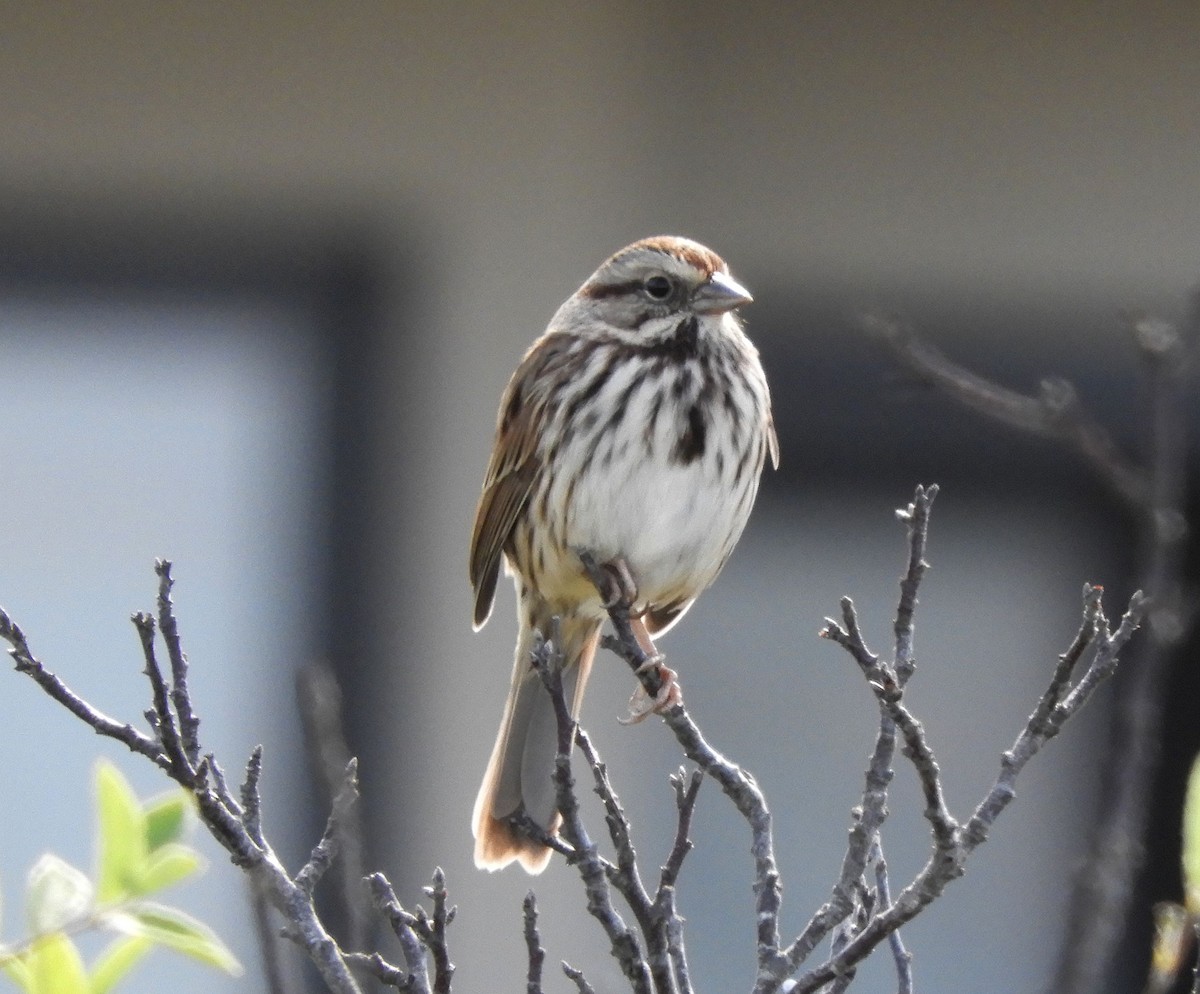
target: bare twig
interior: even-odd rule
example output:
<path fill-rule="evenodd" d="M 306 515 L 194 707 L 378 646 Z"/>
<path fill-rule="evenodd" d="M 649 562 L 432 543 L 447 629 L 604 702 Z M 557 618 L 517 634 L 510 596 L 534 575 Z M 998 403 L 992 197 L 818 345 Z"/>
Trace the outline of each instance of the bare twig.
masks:
<path fill-rule="evenodd" d="M 865 872 L 887 813 L 888 788 L 894 776 L 892 768 L 897 728 L 887 709 L 880 707 L 880 728 L 867 766 L 861 804 L 853 810 L 847 847 L 838 881 L 834 885 L 831 898 L 815 914 L 791 946 L 791 956 L 801 963 L 829 932 L 854 910 L 857 894 L 865 884 Z M 914 618 L 919 585 L 929 567 L 925 559 L 931 508 L 939 488 L 935 485 L 917 486 L 912 503 L 896 512 L 898 519 L 907 525 L 909 550 L 907 570 L 901 579 L 899 603 L 894 623 L 896 663 L 888 675 L 878 669 L 878 658 L 865 646 L 851 599 L 843 597 L 842 606 L 846 629 L 829 618 L 821 636 L 842 642 L 870 678 L 878 680 L 888 676 L 902 688 L 915 670 L 914 643 Z"/>
<path fill-rule="evenodd" d="M 595 994 L 594 988 L 588 983 L 582 971 L 571 966 L 571 965 L 563 961 L 562 966 L 564 974 L 575 983 L 579 994 Z"/>
<path fill-rule="evenodd" d="M 298 886 L 310 894 L 335 858 L 341 837 L 340 826 L 347 813 L 355 804 L 358 798 L 357 759 L 351 758 L 344 772 L 343 784 L 335 799 L 322 837 L 313 849 L 309 859 L 297 874 L 295 880 Z"/>
<path fill-rule="evenodd" d="M 199 761 L 200 749 L 198 738 L 199 720 L 195 714 L 187 682 L 187 659 L 182 647 L 171 595 L 174 581 L 171 573 L 172 563 L 165 559 L 158 559 L 155 564 L 155 571 L 159 578 L 159 591 L 157 600 L 159 627 L 166 645 L 172 673 L 171 699 L 178 719 L 178 727 L 184 753 L 192 767 Z"/>
<path fill-rule="evenodd" d="M 897 681 L 902 688 L 911 676 L 915 668 L 914 645 L 914 617 L 919 586 L 929 568 L 925 558 L 931 509 L 939 490 L 937 484 L 916 487 L 913 501 L 905 508 L 896 510 L 897 518 L 907 525 L 909 546 L 907 569 L 900 582 L 901 593 L 893 628 L 895 636 L 895 672 Z"/>
<path fill-rule="evenodd" d="M 1142 642 L 1136 667 L 1132 668 L 1115 702 L 1109 753 L 1104 759 L 1106 801 L 1086 864 L 1079 874 L 1054 987 L 1065 994 L 1085 994 L 1095 989 L 1103 978 L 1131 910 L 1136 876 L 1144 858 L 1143 839 L 1149 817 L 1149 788 L 1159 758 L 1169 670 L 1174 650 L 1194 622 L 1194 610 L 1184 592 L 1183 555 L 1190 528 L 1183 511 L 1187 452 L 1186 377 L 1191 371 L 1191 350 L 1174 325 L 1143 318 L 1132 323 L 1132 336 L 1141 356 L 1147 380 L 1150 406 L 1145 447 L 1149 481 L 1139 516 L 1141 531 L 1141 582 L 1150 597 L 1150 637 Z"/>
<path fill-rule="evenodd" d="M 73 692 L 53 673 L 45 669 L 43 665 L 32 653 L 22 629 L 0 608 L 0 638 L 10 643 L 9 655 L 14 659 L 16 671 L 29 676 L 52 698 L 99 734 L 120 742 L 133 752 L 144 756 L 164 770 L 170 771 L 170 761 L 159 743 L 127 723 L 119 723 L 93 707 Z"/>
<path fill-rule="evenodd" d="M 708 744 L 681 702 L 666 709 L 661 715 L 686 755 L 707 775 L 714 779 L 746 820 L 751 830 L 751 850 L 755 860 L 756 934 L 760 982 L 774 976 L 782 967 L 780 956 L 778 921 L 781 904 L 781 885 L 774 854 L 770 812 L 755 779 Z M 616 603 L 608 609 L 616 635 L 605 639 L 603 644 L 628 663 L 642 681 L 646 693 L 656 697 L 659 687 L 654 667 L 643 667 L 651 658 L 640 645 L 630 625 L 630 604 Z"/>
<path fill-rule="evenodd" d="M 280 951 L 280 937 L 272 916 L 271 906 L 266 894 L 250 879 L 248 883 L 249 898 L 254 918 L 256 934 L 263 961 L 264 978 L 269 994 L 287 994 L 289 986 L 284 977 L 284 969 Z"/>
<path fill-rule="evenodd" d="M 263 750 L 261 745 L 256 744 L 246 765 L 245 776 L 240 790 L 242 818 L 248 832 L 258 845 L 265 845 L 262 827 L 261 798 L 259 788 L 259 782 L 262 772 Z M 227 788 L 224 783 L 224 779 L 214 761 L 219 788 L 223 794 L 227 794 Z"/>
<path fill-rule="evenodd" d="M 364 881 L 375 905 L 385 916 L 400 944 L 407 968 L 403 970 L 390 963 L 377 953 L 367 954 L 361 953 L 345 954 L 348 961 L 365 968 L 385 983 L 407 994 L 449 994 L 455 967 L 450 961 L 445 931 L 456 915 L 456 908 L 448 907 L 445 876 L 441 868 L 435 868 L 431 886 L 425 888 L 425 892 L 433 901 L 433 911 L 429 914 L 419 905 L 414 913 L 405 910 L 398 900 L 391 884 L 382 873 L 372 873 Z M 435 965 L 432 984 L 429 977 L 429 960 L 431 956 Z"/>
<path fill-rule="evenodd" d="M 558 749 L 554 772 L 557 806 L 563 820 L 561 833 L 573 850 L 568 860 L 576 866 L 586 890 L 588 910 L 599 923 L 609 939 L 611 950 L 635 994 L 651 994 L 654 988 L 650 969 L 634 935 L 615 908 L 608 883 L 618 869 L 598 853 L 585 828 L 580 812 L 570 760 L 570 749 L 576 733 L 576 725 L 570 714 L 563 692 L 561 674 L 562 661 L 556 633 L 534 649 L 533 662 L 554 703 L 558 734 Z"/>
<path fill-rule="evenodd" d="M 1080 455 L 1102 484 L 1118 497 L 1137 520 L 1141 535 L 1141 585 L 1154 601 L 1149 613 L 1150 639 L 1146 639 L 1115 703 L 1109 754 L 1103 758 L 1105 804 L 1086 865 L 1080 872 L 1053 989 L 1064 994 L 1084 994 L 1095 989 L 1106 972 L 1129 913 L 1135 877 L 1143 859 L 1142 840 L 1146 828 L 1148 788 L 1159 753 L 1167 673 L 1172 649 L 1195 621 L 1195 611 L 1183 591 L 1183 551 L 1189 528 L 1183 509 L 1187 456 L 1186 379 L 1193 373 L 1193 345 L 1172 323 L 1145 317 L 1130 320 L 1131 337 L 1142 361 L 1149 397 L 1148 427 L 1140 463 L 1121 453 L 1107 432 L 1085 408 L 1071 383 L 1057 378 L 1043 381 L 1039 396 L 1025 396 L 957 366 L 898 320 L 874 314 L 862 322 L 911 371 L 958 402 L 997 421 L 1056 440 Z"/>
<path fill-rule="evenodd" d="M 238 866 L 248 872 L 253 885 L 286 918 L 288 936 L 303 946 L 333 994 L 359 994 L 359 988 L 337 944 L 327 932 L 314 907 L 311 893 L 288 873 L 261 833 L 256 781 L 261 757 L 251 757 L 244 794 L 245 804 L 239 805 L 233 798 L 213 756 L 202 757 L 194 736 L 198 727 L 186 684 L 186 661 L 179 642 L 177 625 L 170 600 L 170 564 L 160 560 L 156 565 L 160 580 L 158 628 L 166 639 L 171 665 L 170 685 L 158 664 L 153 645 L 154 623 L 145 613 L 134 616 L 152 689 L 152 723 L 158 742 L 128 725 L 120 725 L 79 698 L 33 656 L 19 627 L 0 611 L 0 636 L 9 642 L 18 671 L 30 675 L 49 695 L 99 733 L 120 741 L 150 759 L 195 798 L 201 820 Z"/>
<path fill-rule="evenodd" d="M 939 826 L 940 815 L 929 818 L 934 827 L 934 846 L 928 863 L 887 908 L 879 912 L 846 944 L 845 948 L 799 978 L 789 991 L 805 994 L 835 981 L 904 923 L 912 919 L 941 894 L 947 885 L 961 874 L 966 859 L 986 838 L 991 826 L 1014 796 L 1013 784 L 1026 763 L 1085 704 L 1101 681 L 1113 672 L 1117 658 L 1145 614 L 1146 602 L 1140 593 L 1134 595 L 1117 629 L 1110 632 L 1101 612 L 1095 625 L 1094 588 L 1086 587 L 1081 630 L 1096 632 L 1088 646 L 1095 651 L 1090 665 L 1073 688 L 1063 696 L 1062 688 L 1051 686 L 1046 696 L 1062 696 L 1061 703 L 1051 710 L 1048 719 L 1039 717 L 1045 710 L 1040 704 L 1002 760 L 1000 776 L 963 827 L 949 821 Z M 903 691 L 898 687 L 872 683 L 873 690 L 909 740 L 899 706 Z M 862 651 L 851 634 L 844 629 L 828 637 L 845 646 L 871 680 L 870 668 L 862 665 Z M 937 775 L 928 745 L 910 742 L 914 764 L 930 762 L 921 779 Z M 788 952 L 799 966 L 801 950 L 794 946 Z"/>
<path fill-rule="evenodd" d="M 670 781 L 674 790 L 677 810 L 677 825 L 673 846 L 662 868 L 660 879 L 660 893 L 663 887 L 673 887 L 677 881 L 684 859 L 693 846 L 690 836 L 691 823 L 703 778 L 701 771 L 693 771 L 689 774 L 682 767 L 677 773 L 671 776 Z"/>
<path fill-rule="evenodd" d="M 912 956 L 905 947 L 899 929 L 890 934 L 888 939 L 897 973 L 897 994 L 913 994 L 912 962 Z M 874 864 L 878 906 L 885 911 L 892 903 L 887 865 L 882 850 L 881 844 L 877 838 L 873 847 L 872 860 Z"/>
<path fill-rule="evenodd" d="M 448 905 L 448 895 L 444 871 L 439 867 L 435 867 L 431 885 L 424 888 L 424 892 L 433 902 L 433 912 L 427 915 L 419 905 L 416 914 L 419 933 L 433 956 L 435 969 L 433 987 L 434 994 L 450 994 L 451 982 L 455 969 L 449 958 L 449 950 L 447 942 L 447 929 L 457 915 L 457 908 Z"/>
<path fill-rule="evenodd" d="M 935 842 L 940 846 L 949 846 L 959 827 L 946 807 L 936 760 L 926 740 L 923 728 L 902 703 L 903 689 L 891 667 L 879 661 L 863 642 L 852 600 L 847 597 L 842 599 L 843 626 L 829 618 L 821 635 L 847 649 L 861 668 L 886 715 L 899 730 L 905 741 L 905 755 L 912 761 L 925 795 L 925 816 L 932 826 Z"/>
<path fill-rule="evenodd" d="M 365 882 L 377 907 L 383 912 L 400 944 L 407 968 L 406 973 L 387 963 L 377 954 L 366 956 L 355 956 L 353 961 L 367 966 L 382 980 L 402 991 L 410 991 L 414 994 L 432 994 L 428 978 L 427 950 L 418 933 L 417 918 L 402 908 L 391 884 L 382 873 L 373 873 L 366 878 Z"/>
<path fill-rule="evenodd" d="M 537 924 L 537 907 L 534 893 L 529 891 L 523 902 L 524 935 L 528 957 L 527 994 L 543 994 L 542 975 L 546 953 L 541 944 Z"/>
<path fill-rule="evenodd" d="M 170 705 L 170 691 L 157 661 L 155 649 L 155 622 L 150 615 L 139 612 L 131 617 L 141 642 L 145 664 L 144 672 L 150 682 L 152 695 L 152 709 L 146 715 L 162 746 L 164 754 L 169 757 L 174 767 L 173 775 L 189 781 L 194 775 L 194 768 L 183 750 L 175 716 Z"/>
<path fill-rule="evenodd" d="M 428 988 L 424 974 L 414 974 L 391 963 L 378 953 L 349 952 L 344 954 L 347 963 L 365 970 L 385 985 L 393 987 L 404 994 L 423 994 Z"/>
<path fill-rule="evenodd" d="M 666 994 L 673 991 L 672 978 L 673 966 L 682 963 L 685 976 L 687 971 L 683 946 L 672 949 L 669 940 L 669 921 L 661 912 L 661 906 L 657 898 L 652 901 L 641 878 L 632 841 L 630 826 L 607 774 L 607 770 L 586 733 L 581 729 L 576 729 L 576 742 L 592 770 L 596 792 L 604 804 L 610 837 L 617 852 L 617 864 L 609 874 L 610 883 L 620 892 L 638 923 L 645 947 L 645 957 L 655 989 Z"/>

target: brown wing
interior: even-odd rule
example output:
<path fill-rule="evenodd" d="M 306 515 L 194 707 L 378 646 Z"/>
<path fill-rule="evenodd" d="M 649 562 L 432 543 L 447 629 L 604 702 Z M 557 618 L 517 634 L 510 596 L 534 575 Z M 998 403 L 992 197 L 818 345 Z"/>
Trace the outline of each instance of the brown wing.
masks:
<path fill-rule="evenodd" d="M 537 442 L 545 417 L 551 368 L 563 359 L 563 343 L 560 336 L 544 336 L 531 348 L 514 374 L 502 397 L 495 442 L 482 493 L 476 512 L 470 550 L 470 579 L 475 593 L 474 626 L 477 630 L 487 621 L 492 608 L 503 549 L 533 489 L 541 468 L 537 452 Z"/>
<path fill-rule="evenodd" d="M 475 595 L 473 623 L 476 629 L 481 628 L 491 614 L 503 548 L 521 511 L 528 499 L 537 471 L 537 460 L 531 457 L 489 483 L 482 494 L 476 513 L 470 553 L 470 577 Z"/>

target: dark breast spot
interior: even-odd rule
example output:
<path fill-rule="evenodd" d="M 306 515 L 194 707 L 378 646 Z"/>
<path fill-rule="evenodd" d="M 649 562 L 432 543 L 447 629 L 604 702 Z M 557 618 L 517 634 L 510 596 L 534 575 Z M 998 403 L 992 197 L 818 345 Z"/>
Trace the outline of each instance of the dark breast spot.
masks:
<path fill-rule="evenodd" d="M 707 423 L 704 411 L 699 405 L 692 405 L 681 423 L 681 430 L 675 446 L 671 454 L 673 460 L 683 465 L 689 465 L 703 456 L 706 446 Z"/>
<path fill-rule="evenodd" d="M 699 353 L 699 326 L 697 316 L 691 315 L 680 321 L 669 336 L 647 345 L 644 351 L 658 359 L 673 362 L 683 362 L 697 357 Z"/>

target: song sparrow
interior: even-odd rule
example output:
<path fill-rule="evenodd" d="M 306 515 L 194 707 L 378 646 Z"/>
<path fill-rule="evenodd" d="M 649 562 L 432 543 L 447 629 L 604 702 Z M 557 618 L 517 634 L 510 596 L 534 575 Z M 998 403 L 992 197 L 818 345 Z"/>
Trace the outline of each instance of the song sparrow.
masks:
<path fill-rule="evenodd" d="M 658 236 L 632 244 L 609 258 L 560 308 L 520 363 L 501 399 L 496 436 L 471 539 L 470 564 L 476 630 L 486 622 L 492 609 L 501 555 L 517 587 L 520 628 L 510 689 L 496 742 L 473 811 L 476 865 L 495 870 L 517 859 L 532 874 L 545 868 L 551 851 L 514 830 L 509 817 L 522 812 L 552 833 L 558 822 L 552 777 L 557 728 L 549 696 L 530 662 L 536 632 L 548 635 L 552 617 L 559 617 L 565 691 L 576 717 L 606 612 L 600 595 L 581 565 L 580 552 L 621 568 L 636 587 L 636 604 L 647 638 L 670 628 L 720 572 L 746 524 L 766 456 L 779 463 L 768 388 L 757 352 L 732 311 L 752 299 L 714 252 L 684 237 Z"/>

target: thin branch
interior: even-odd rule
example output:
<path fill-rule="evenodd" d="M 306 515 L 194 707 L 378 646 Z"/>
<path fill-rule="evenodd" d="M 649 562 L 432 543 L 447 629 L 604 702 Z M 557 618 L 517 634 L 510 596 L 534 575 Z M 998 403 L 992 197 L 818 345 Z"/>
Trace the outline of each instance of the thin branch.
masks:
<path fill-rule="evenodd" d="M 434 959 L 434 975 L 433 994 L 450 994 L 451 983 L 455 968 L 450 960 L 447 939 L 447 929 L 457 915 L 457 908 L 448 905 L 448 894 L 444 872 L 441 867 L 435 867 L 431 885 L 424 888 L 424 892 L 433 902 L 433 914 L 427 914 L 422 907 L 418 906 L 416 913 L 418 931 Z"/>
<path fill-rule="evenodd" d="M 1098 629 L 1094 655 L 1084 675 L 1045 721 L 1039 721 L 1037 708 L 1002 761 L 1000 774 L 965 826 L 938 840 L 926 865 L 888 907 L 873 917 L 840 952 L 800 977 L 788 990 L 797 994 L 807 994 L 830 984 L 868 955 L 875 947 L 937 898 L 951 881 L 961 875 L 966 859 L 986 838 L 992 823 L 1014 797 L 1013 784 L 1026 763 L 1087 701 L 1101 681 L 1112 673 L 1119 655 L 1146 613 L 1146 599 L 1139 593 L 1133 596 L 1118 628 L 1111 634 L 1102 618 Z M 855 650 L 855 639 L 845 629 L 840 636 L 830 638 L 844 646 L 867 673 Z M 1093 609 L 1091 588 L 1085 588 L 1082 628 L 1089 628 Z M 794 945 L 786 952 L 797 967 L 807 952 Z M 900 689 L 873 685 L 876 695 L 898 696 Z M 1061 694 L 1061 690 L 1050 688 L 1046 694 Z M 766 989 L 778 989 L 778 981 Z"/>
<path fill-rule="evenodd" d="M 767 983 L 782 967 L 779 945 L 778 921 L 781 904 L 781 884 L 774 854 L 770 812 L 761 791 L 753 777 L 709 745 L 682 704 L 677 702 L 661 714 L 688 758 L 707 775 L 713 778 L 749 825 L 751 832 L 751 851 L 755 859 L 756 943 L 760 983 Z M 627 662 L 639 677 L 648 695 L 655 697 L 660 689 L 654 667 L 644 667 L 653 658 L 642 649 L 630 625 L 630 604 L 616 603 L 607 610 L 616 634 L 603 640 L 602 644 Z"/>
<path fill-rule="evenodd" d="M 925 798 L 925 816 L 932 826 L 936 844 L 941 847 L 951 846 L 959 827 L 946 806 L 936 759 L 925 737 L 924 729 L 903 704 L 903 689 L 892 669 L 879 661 L 863 642 L 853 602 L 850 598 L 842 598 L 843 625 L 828 619 L 822 636 L 841 645 L 849 651 L 864 673 L 881 706 L 900 732 L 905 742 L 904 754 L 914 764 Z"/>
<path fill-rule="evenodd" d="M 895 670 L 897 682 L 903 687 L 911 676 L 915 667 L 914 648 L 914 617 L 919 586 L 929 568 L 925 558 L 931 509 L 939 490 L 938 484 L 916 487 L 913 501 L 905 509 L 896 511 L 897 518 L 908 525 L 909 553 L 907 568 L 900 584 L 901 592 L 893 628 L 895 636 Z"/>
<path fill-rule="evenodd" d="M 678 878 L 684 859 L 694 846 L 690 838 L 691 824 L 700 789 L 703 782 L 703 774 L 697 770 L 688 774 L 682 767 L 677 773 L 671 776 L 670 781 L 675 793 L 677 813 L 677 827 L 672 848 L 661 870 L 659 893 L 665 888 L 674 887 Z"/>
<path fill-rule="evenodd" d="M 1184 591 L 1183 559 L 1189 526 L 1184 510 L 1188 448 L 1188 379 L 1194 372 L 1194 344 L 1174 324 L 1148 317 L 1130 319 L 1130 333 L 1142 362 L 1149 404 L 1141 463 L 1121 453 L 1106 430 L 1086 411 L 1073 386 L 1064 380 L 1045 380 L 1036 398 L 1017 393 L 958 366 L 900 322 L 874 314 L 863 323 L 909 370 L 963 405 L 1002 423 L 1057 440 L 1080 455 L 1099 480 L 1124 503 L 1139 524 L 1141 549 L 1140 584 L 1155 601 L 1149 615 L 1151 637 L 1144 642 L 1115 703 L 1109 755 L 1103 759 L 1105 802 L 1085 866 L 1079 874 L 1053 988 L 1063 994 L 1085 994 L 1095 989 L 1106 974 L 1120 934 L 1130 914 L 1136 874 L 1143 858 L 1142 838 L 1146 829 L 1148 787 L 1160 751 L 1161 725 L 1171 654 L 1195 621 L 1196 609 Z"/>
<path fill-rule="evenodd" d="M 198 739 L 199 720 L 194 711 L 187 683 L 187 659 L 182 647 L 171 595 L 173 584 L 171 561 L 159 558 L 155 564 L 155 571 L 159 578 L 159 590 L 157 602 L 159 625 L 168 653 L 172 675 L 172 700 L 178 720 L 179 733 L 186 757 L 192 768 L 198 763 L 201 751 Z"/>
<path fill-rule="evenodd" d="M 351 758 L 345 770 L 343 784 L 334 800 L 323 835 L 312 851 L 309 859 L 297 874 L 295 880 L 297 885 L 311 895 L 316 885 L 332 863 L 338 851 L 341 835 L 341 824 L 346 815 L 358 800 L 357 759 Z"/>
<path fill-rule="evenodd" d="M 658 906 L 652 902 L 641 878 L 632 841 L 630 826 L 607 774 L 607 770 L 586 733 L 576 728 L 576 742 L 592 770 L 596 793 L 604 804 L 610 836 L 617 853 L 616 865 L 608 874 L 610 882 L 621 894 L 637 921 L 645 944 L 645 959 L 656 991 L 668 992 L 672 990 L 672 958 L 668 943 L 666 922 L 658 913 Z"/>
<path fill-rule="evenodd" d="M 428 961 L 426 948 L 418 934 L 416 918 L 402 907 L 390 882 L 382 873 L 372 873 L 364 881 L 376 905 L 385 916 L 400 944 L 407 968 L 407 974 L 403 974 L 392 966 L 389 971 L 396 978 L 389 980 L 376 971 L 377 976 L 403 991 L 410 991 L 414 994 L 432 994 L 428 980 Z M 365 964 L 375 971 L 377 965 L 388 966 L 377 954 L 366 958 Z M 354 962 L 364 962 L 360 957 L 355 957 Z M 396 981 L 403 980 L 404 986 Z"/>
<path fill-rule="evenodd" d="M 139 612 L 131 617 L 141 642 L 145 664 L 144 672 L 151 686 L 152 698 L 152 711 L 147 714 L 166 754 L 177 769 L 172 773 L 189 781 L 194 775 L 194 768 L 183 753 L 176 721 L 169 702 L 170 692 L 157 660 L 155 649 L 155 622 L 150 615 Z"/>
<path fill-rule="evenodd" d="M 912 956 L 905 947 L 898 928 L 890 934 L 888 939 L 897 973 L 897 994 L 913 994 L 912 962 Z M 887 909 L 892 903 L 887 865 L 882 850 L 881 845 L 877 837 L 872 854 L 874 866 L 878 905 L 882 909 Z"/>
<path fill-rule="evenodd" d="M 537 925 L 537 909 L 535 894 L 530 890 L 523 901 L 523 917 L 524 927 L 523 932 L 527 949 L 528 965 L 526 989 L 528 994 L 543 994 L 542 975 L 546 953 L 541 943 Z"/>
<path fill-rule="evenodd" d="M 600 924 L 609 939 L 611 951 L 636 994 L 650 994 L 653 989 L 650 970 L 634 935 L 614 907 L 609 886 L 610 876 L 617 870 L 612 863 L 600 856 L 582 821 L 570 760 L 570 750 L 577 729 L 564 697 L 561 674 L 562 661 L 556 630 L 551 638 L 536 646 L 532 654 L 534 664 L 551 698 L 556 715 L 558 742 L 554 776 L 557 806 L 562 819 L 561 833 L 573 850 L 568 860 L 577 867 L 585 888 L 588 911 Z"/>
<path fill-rule="evenodd" d="M 1094 615 L 1097 589 L 1089 585 L 1084 588 L 1083 631 L 1095 632 L 1088 644 L 1095 647 L 1095 654 L 1085 673 L 1060 702 L 1047 711 L 1044 701 L 1062 694 L 1062 690 L 1051 685 L 1011 748 L 1002 755 L 1000 775 L 963 829 L 963 842 L 969 851 L 984 841 L 997 816 L 1015 796 L 1015 780 L 1028 761 L 1085 705 L 1100 683 L 1114 672 L 1120 653 L 1145 616 L 1149 602 L 1139 591 L 1133 595 L 1116 631 L 1110 633 L 1104 614 Z"/>
<path fill-rule="evenodd" d="M 4 610 L 0 608 L 0 637 L 10 644 L 9 655 L 13 658 L 16 670 L 29 676 L 53 699 L 99 734 L 120 742 L 133 752 L 144 756 L 166 771 L 170 770 L 170 761 L 159 743 L 134 728 L 131 724 L 118 722 L 93 707 L 73 692 L 53 673 L 45 669 L 43 665 L 32 653 L 22 630 Z"/>
<path fill-rule="evenodd" d="M 348 952 L 343 955 L 347 963 L 365 970 L 386 985 L 393 987 L 404 994 L 421 994 L 429 988 L 418 986 L 418 976 L 398 967 L 387 960 L 379 953 Z"/>
<path fill-rule="evenodd" d="M 245 777 L 240 790 L 241 798 L 242 819 L 248 833 L 255 842 L 262 847 L 266 845 L 262 827 L 261 798 L 259 788 L 259 782 L 262 772 L 263 750 L 262 745 L 255 745 L 246 766 Z M 228 788 L 225 783 L 223 775 L 209 754 L 218 784 L 218 789 L 223 795 L 228 795 Z"/>
<path fill-rule="evenodd" d="M 840 874 L 829 899 L 813 916 L 788 950 L 794 962 L 802 963 L 821 941 L 855 909 L 855 900 L 887 813 L 888 790 L 894 776 L 892 768 L 896 738 L 896 725 L 886 707 L 881 707 L 879 728 L 867 768 L 861 802 L 852 812 L 852 820 Z M 896 662 L 894 668 L 880 669 L 878 658 L 865 644 L 851 598 L 841 599 L 846 628 L 829 618 L 821 635 L 844 645 L 873 683 L 889 678 L 902 688 L 915 670 L 914 641 L 914 619 L 919 586 L 929 567 L 925 559 L 931 508 L 939 490 L 936 484 L 916 487 L 913 501 L 895 513 L 907 526 L 909 549 L 907 568 L 900 582 L 900 595 L 894 625 Z"/>
<path fill-rule="evenodd" d="M 278 931 L 272 920 L 270 902 L 262 887 L 251 877 L 247 879 L 249 898 L 253 914 L 258 944 L 262 954 L 264 977 L 269 994 L 287 994 L 290 985 L 284 980 L 284 969 L 280 954 L 280 945 Z"/>
<path fill-rule="evenodd" d="M 564 974 L 575 983 L 578 994 L 595 994 L 595 990 L 587 981 L 582 971 L 571 966 L 567 963 L 563 961 L 562 966 Z"/>
<path fill-rule="evenodd" d="M 134 615 L 152 688 L 154 722 L 159 742 L 100 713 L 68 689 L 64 683 L 43 667 L 30 651 L 24 633 L 7 615 L 0 611 L 0 636 L 9 642 L 18 671 L 30 675 L 47 694 L 100 734 L 116 739 L 151 760 L 195 798 L 201 820 L 238 866 L 248 872 L 252 883 L 288 921 L 288 935 L 303 946 L 333 994 L 360 994 L 360 989 L 336 943 L 326 931 L 314 907 L 311 896 L 287 872 L 270 846 L 247 825 L 247 811 L 233 799 L 218 765 L 210 754 L 201 758 L 198 748 L 192 749 L 177 728 L 171 715 L 194 715 L 184 676 L 186 662 L 177 642 L 177 630 L 169 600 L 169 567 L 160 563 L 160 631 L 176 633 L 167 643 L 175 685 L 169 692 L 156 658 L 153 645 L 154 622 L 145 614 Z M 257 774 L 252 760 L 247 779 L 255 795 Z M 252 825 L 257 812 L 249 805 Z"/>
<path fill-rule="evenodd" d="M 1132 909 L 1136 876 L 1144 857 L 1143 839 L 1149 819 L 1149 789 L 1160 754 L 1163 716 L 1174 652 L 1195 620 L 1195 598 L 1184 593 L 1184 553 L 1190 528 L 1184 512 L 1189 392 L 1187 377 L 1191 374 L 1194 348 L 1172 324 L 1151 319 L 1133 321 L 1131 333 L 1143 362 L 1149 400 L 1145 448 L 1150 480 L 1141 515 L 1140 582 L 1152 601 L 1149 616 L 1150 637 L 1141 644 L 1137 666 L 1131 669 L 1114 703 L 1114 717 L 1102 791 L 1106 800 L 1088 857 L 1079 874 L 1054 986 L 1065 994 L 1085 994 L 1095 989 L 1104 977 Z"/>

